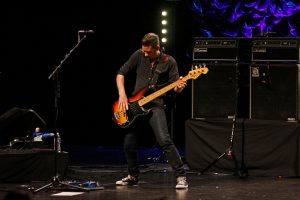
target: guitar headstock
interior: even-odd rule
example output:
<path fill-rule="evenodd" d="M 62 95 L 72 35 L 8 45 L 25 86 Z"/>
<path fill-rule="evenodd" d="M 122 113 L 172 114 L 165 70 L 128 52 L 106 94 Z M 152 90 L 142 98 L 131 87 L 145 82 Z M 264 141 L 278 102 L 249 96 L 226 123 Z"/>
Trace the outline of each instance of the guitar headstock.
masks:
<path fill-rule="evenodd" d="M 189 78 L 195 79 L 199 77 L 202 74 L 207 74 L 209 70 L 208 69 L 205 63 L 202 64 L 193 66 L 193 70 L 189 71 Z"/>

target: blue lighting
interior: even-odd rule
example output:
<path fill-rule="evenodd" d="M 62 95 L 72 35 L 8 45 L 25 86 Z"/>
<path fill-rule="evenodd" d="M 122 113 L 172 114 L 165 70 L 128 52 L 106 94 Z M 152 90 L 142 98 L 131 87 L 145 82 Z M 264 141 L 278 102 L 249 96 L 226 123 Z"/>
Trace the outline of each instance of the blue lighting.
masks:
<path fill-rule="evenodd" d="M 202 36 L 228 36 L 251 37 L 260 36 L 271 32 L 281 37 L 300 37 L 300 0 L 261 0 L 257 1 L 247 0 L 242 0 L 238 1 L 232 0 L 214 0 L 210 1 L 206 0 L 192 0 L 189 6 L 190 10 L 193 14 L 196 24 L 196 28 Z"/>

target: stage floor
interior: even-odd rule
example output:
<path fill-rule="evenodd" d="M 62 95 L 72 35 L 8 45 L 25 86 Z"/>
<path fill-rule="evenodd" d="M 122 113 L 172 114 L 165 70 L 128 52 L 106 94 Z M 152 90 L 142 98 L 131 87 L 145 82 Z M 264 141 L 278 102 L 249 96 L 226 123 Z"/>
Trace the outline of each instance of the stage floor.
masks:
<path fill-rule="evenodd" d="M 295 177 L 257 177 L 253 176 L 239 177 L 232 174 L 223 174 L 209 173 L 201 174 L 196 171 L 192 171 L 186 166 L 189 185 L 189 189 L 179 190 L 174 189 L 175 183 L 175 179 L 171 170 L 166 163 L 151 163 L 141 166 L 141 171 L 140 182 L 138 186 L 124 187 L 115 186 L 115 181 L 126 176 L 126 165 L 69 165 L 65 179 L 58 182 L 65 182 L 76 181 L 80 182 L 89 181 L 96 181 L 100 187 L 96 190 L 86 191 L 70 187 L 63 186 L 53 187 L 47 187 L 38 191 L 32 195 L 34 200 L 48 200 L 52 199 L 77 200 L 98 200 L 102 199 L 111 200 L 141 199 L 146 200 L 186 200 L 200 200 L 241 199 L 245 200 L 262 199 L 291 200 L 295 199 L 299 200 L 300 194 L 300 189 L 299 178 Z M 0 199 L 2 199 L 8 190 L 22 188 L 39 189 L 52 181 L 48 182 L 14 183 L 6 184 L 0 183 Z M 79 194 L 72 196 L 55 196 L 61 194 L 70 195 L 70 192 L 79 192 Z"/>

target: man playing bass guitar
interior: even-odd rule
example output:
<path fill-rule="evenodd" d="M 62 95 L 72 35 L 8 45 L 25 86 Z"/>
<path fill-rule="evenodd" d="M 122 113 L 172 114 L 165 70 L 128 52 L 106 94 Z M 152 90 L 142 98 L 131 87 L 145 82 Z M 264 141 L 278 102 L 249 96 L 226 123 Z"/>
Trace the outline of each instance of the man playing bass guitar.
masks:
<path fill-rule="evenodd" d="M 130 99 L 127 95 L 125 89 L 125 78 L 129 73 L 130 71 L 134 71 L 136 75 L 135 84 L 133 95 L 134 96 L 143 91 L 142 96 L 145 90 L 154 92 L 167 85 L 172 83 L 176 83 L 170 92 L 180 93 L 186 86 L 186 80 L 179 76 L 178 68 L 176 60 L 173 57 L 162 52 L 160 46 L 160 40 L 158 35 L 154 33 L 148 33 L 141 39 L 141 48 L 135 51 L 118 71 L 116 77 L 116 81 L 119 97 L 119 98 L 115 105 L 117 109 L 122 110 L 126 116 L 126 110 L 130 109 Z M 138 123 L 134 122 L 125 127 L 128 129 L 124 139 L 124 148 L 128 166 L 128 175 L 124 178 L 116 182 L 116 185 L 134 185 L 138 184 L 139 176 L 139 167 L 137 154 L 138 142 L 137 143 L 138 135 L 143 133 L 143 126 L 140 124 L 145 121 L 149 123 L 152 129 L 156 139 L 159 145 L 165 154 L 177 180 L 175 188 L 178 189 L 184 189 L 189 187 L 186 178 L 186 173 L 183 162 L 176 147 L 173 142 L 168 131 L 167 119 L 166 119 L 164 95 L 158 95 L 158 96 L 142 107 L 137 103 L 133 109 L 141 110 L 136 113 L 145 113 L 145 115 L 138 119 Z M 140 96 L 135 97 L 140 99 Z M 115 116 L 116 118 L 121 116 Z"/>

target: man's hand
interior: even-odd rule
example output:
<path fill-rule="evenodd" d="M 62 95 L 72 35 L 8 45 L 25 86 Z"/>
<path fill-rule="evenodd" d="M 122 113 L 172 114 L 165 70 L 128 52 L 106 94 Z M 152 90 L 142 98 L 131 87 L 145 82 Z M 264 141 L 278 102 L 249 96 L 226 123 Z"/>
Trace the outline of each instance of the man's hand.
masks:
<path fill-rule="evenodd" d="M 119 110 L 124 110 L 122 111 L 128 110 L 128 100 L 126 95 L 123 95 L 119 96 L 119 105 L 118 106 Z"/>
<path fill-rule="evenodd" d="M 182 75 L 179 79 L 179 80 L 175 88 L 174 89 L 175 92 L 179 93 L 186 87 L 187 83 L 187 81 L 183 79 Z"/>

